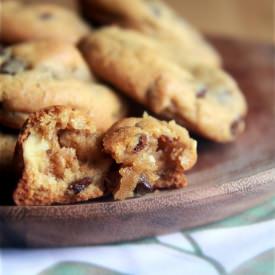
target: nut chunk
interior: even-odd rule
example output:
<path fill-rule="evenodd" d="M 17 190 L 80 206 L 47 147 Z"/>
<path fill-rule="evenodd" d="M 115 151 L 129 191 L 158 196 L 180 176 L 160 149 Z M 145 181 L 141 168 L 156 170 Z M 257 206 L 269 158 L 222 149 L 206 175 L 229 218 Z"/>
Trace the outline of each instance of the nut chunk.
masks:
<path fill-rule="evenodd" d="M 184 172 L 192 167 L 197 160 L 196 141 L 191 139 L 186 129 L 178 125 L 174 121 L 168 122 L 160 121 L 145 114 L 143 118 L 130 118 L 124 119 L 116 123 L 106 134 L 103 140 L 104 150 L 111 155 L 119 166 L 119 172 L 114 183 L 114 174 L 111 181 L 113 185 L 111 188 L 115 199 L 120 200 L 132 197 L 136 194 L 138 195 L 158 189 L 183 188 L 187 183 Z"/>
<path fill-rule="evenodd" d="M 105 175 L 109 168 L 111 161 L 102 153 L 101 142 L 102 142 L 101 133 L 96 128 L 93 122 L 83 113 L 77 110 L 68 107 L 54 106 L 31 114 L 28 119 L 18 139 L 16 147 L 15 155 L 21 174 L 21 178 L 15 191 L 14 196 L 15 203 L 18 205 L 49 205 L 59 203 L 70 203 L 84 201 L 102 196 L 104 193 L 104 181 Z"/>

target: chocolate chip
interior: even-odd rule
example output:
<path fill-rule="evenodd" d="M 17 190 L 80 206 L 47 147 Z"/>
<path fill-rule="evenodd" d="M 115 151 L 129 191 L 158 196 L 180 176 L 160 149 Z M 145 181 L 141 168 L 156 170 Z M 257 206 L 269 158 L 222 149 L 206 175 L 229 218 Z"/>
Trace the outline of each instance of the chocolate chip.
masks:
<path fill-rule="evenodd" d="M 26 62 L 23 61 L 13 57 L 12 57 L 6 61 L 1 65 L 0 69 L 0 73 L 3 74 L 7 74 L 14 75 L 23 71 L 27 68 L 27 66 Z"/>
<path fill-rule="evenodd" d="M 143 134 L 139 136 L 139 139 L 137 145 L 135 146 L 133 150 L 135 153 L 139 152 L 145 148 L 148 142 L 148 139 L 146 135 Z"/>
<path fill-rule="evenodd" d="M 204 98 L 207 92 L 207 88 L 204 87 L 196 91 L 196 97 L 199 98 Z"/>
<path fill-rule="evenodd" d="M 68 190 L 73 192 L 74 194 L 78 194 L 86 188 L 92 183 L 93 179 L 90 177 L 85 177 L 79 180 L 77 180 L 73 182 L 69 185 Z"/>
<path fill-rule="evenodd" d="M 45 13 L 41 13 L 39 16 L 40 19 L 45 20 L 51 19 L 53 16 L 52 14 L 48 12 L 43 12 Z"/>
<path fill-rule="evenodd" d="M 141 175 L 138 182 L 136 187 L 135 189 L 135 193 L 138 195 L 143 195 L 150 192 L 153 192 L 153 188 L 150 183 L 149 183 L 147 178 L 143 175 Z"/>
<path fill-rule="evenodd" d="M 230 130 L 231 130 L 232 137 L 233 136 L 237 136 L 240 132 L 242 129 L 244 121 L 245 120 L 241 117 L 242 118 L 239 118 L 232 122 Z"/>

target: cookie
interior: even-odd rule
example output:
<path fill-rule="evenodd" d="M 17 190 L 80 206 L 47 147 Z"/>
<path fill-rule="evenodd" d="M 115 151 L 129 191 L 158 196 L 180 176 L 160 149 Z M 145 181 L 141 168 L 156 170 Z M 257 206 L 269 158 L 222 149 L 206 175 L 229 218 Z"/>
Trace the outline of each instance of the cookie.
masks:
<path fill-rule="evenodd" d="M 40 3 L 28 4 L 21 1 L 5 1 L 1 3 L 1 17 L 0 40 L 2 42 L 10 44 L 39 39 L 49 39 L 60 40 L 69 43 L 75 44 L 86 34 L 91 30 L 77 14 L 70 10 L 54 4 L 46 3 Z"/>
<path fill-rule="evenodd" d="M 0 172 L 7 170 L 10 170 L 12 166 L 12 161 L 15 147 L 16 141 L 17 139 L 15 135 L 14 135 L 3 133 L 0 132 Z"/>
<path fill-rule="evenodd" d="M 193 167 L 197 160 L 196 141 L 191 139 L 186 129 L 176 124 L 174 121 L 168 122 L 161 121 L 147 115 L 142 118 L 126 118 L 116 123 L 105 135 L 103 141 L 104 150 L 111 155 L 118 165 L 119 172 L 116 184 L 112 186 L 112 191 L 115 199 L 121 200 L 145 193 L 160 189 L 182 188 L 186 186 L 187 182 L 184 173 Z"/>
<path fill-rule="evenodd" d="M 14 193 L 14 200 L 17 205 L 46 205 L 71 203 L 85 201 L 103 196 L 104 192 L 104 179 L 110 165 L 110 159 L 103 154 L 101 146 L 102 133 L 96 129 L 94 122 L 84 113 L 78 110 L 67 107 L 54 106 L 39 111 L 30 115 L 17 141 L 15 155 L 20 173 L 20 179 Z"/>
<path fill-rule="evenodd" d="M 124 27 L 136 30 L 145 34 L 156 40 L 161 45 L 167 48 L 182 65 L 190 67 L 201 65 L 220 66 L 221 60 L 218 54 L 208 42 L 191 26 L 185 20 L 181 18 L 163 2 L 158 0 L 132 0 L 130 6 L 128 0 L 116 0 L 112 1 L 106 0 L 82 0 L 83 10 L 86 15 L 94 22 L 104 24 L 117 24 Z"/>
<path fill-rule="evenodd" d="M 72 78 L 56 79 L 51 72 L 31 71 L 24 71 L 15 75 L 5 74 L 0 74 L 0 123 L 10 127 L 15 126 L 22 127 L 22 117 L 26 114 L 37 111 L 43 108 L 55 105 L 63 105 L 78 108 L 87 111 L 99 129 L 106 130 L 116 121 L 125 116 L 126 112 L 125 102 L 109 88 L 99 84 L 80 81 Z"/>
<path fill-rule="evenodd" d="M 74 77 L 74 78 L 85 81 L 90 81 L 94 79 L 86 63 L 78 50 L 75 46 L 61 41 L 43 40 L 21 43 L 10 47 L 4 48 L 0 51 L 0 73 L 9 74 L 15 74 L 27 70 L 51 71 L 56 78 Z"/>
<path fill-rule="evenodd" d="M 247 110 L 246 101 L 235 81 L 226 73 L 219 68 L 203 66 L 185 69 L 164 53 L 158 50 L 146 36 L 133 31 L 126 31 L 116 27 L 107 27 L 93 33 L 85 38 L 80 45 L 83 55 L 93 71 L 98 77 L 111 84 L 156 114 L 164 118 L 176 120 L 180 124 L 201 135 L 217 142 L 228 142 L 234 140 L 244 129 L 244 120 Z"/>

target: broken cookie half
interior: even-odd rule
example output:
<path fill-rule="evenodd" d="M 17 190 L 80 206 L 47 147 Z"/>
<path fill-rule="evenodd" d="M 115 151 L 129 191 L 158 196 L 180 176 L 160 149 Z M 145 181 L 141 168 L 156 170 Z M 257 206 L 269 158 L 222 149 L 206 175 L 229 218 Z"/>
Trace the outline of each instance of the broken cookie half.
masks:
<path fill-rule="evenodd" d="M 21 177 L 14 193 L 14 200 L 17 205 L 47 205 L 85 201 L 103 196 L 105 191 L 103 182 L 106 174 L 110 166 L 111 162 L 102 152 L 102 145 L 101 132 L 97 130 L 92 120 L 84 113 L 78 110 L 69 107 L 53 106 L 31 114 L 26 122 L 18 139 L 16 147 L 15 160 L 21 173 Z"/>
<path fill-rule="evenodd" d="M 190 169 L 197 161 L 196 141 L 190 138 L 187 130 L 177 124 L 173 121 L 169 122 L 160 121 L 145 114 L 143 118 L 126 118 L 116 123 L 105 135 L 103 141 L 104 150 L 111 155 L 118 165 L 111 174 L 108 188 L 111 189 L 115 199 L 121 200 L 156 190 L 161 189 L 181 188 L 187 185 L 186 178 L 184 172 Z"/>

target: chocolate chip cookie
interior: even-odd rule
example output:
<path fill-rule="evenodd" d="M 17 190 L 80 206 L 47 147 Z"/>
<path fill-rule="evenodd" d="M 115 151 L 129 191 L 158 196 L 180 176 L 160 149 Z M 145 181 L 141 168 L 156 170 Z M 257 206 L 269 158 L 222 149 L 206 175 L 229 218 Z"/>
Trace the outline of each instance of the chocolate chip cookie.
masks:
<path fill-rule="evenodd" d="M 193 167 L 197 159 L 196 145 L 196 141 L 191 139 L 187 131 L 173 121 L 169 122 L 160 121 L 145 114 L 143 118 L 126 118 L 116 123 L 105 135 L 103 141 L 105 151 L 111 155 L 118 165 L 118 171 L 116 178 L 112 175 L 109 186 L 113 193 L 115 199 L 120 200 L 132 197 L 135 195 L 139 195 L 159 189 L 181 188 L 186 186 L 187 182 L 184 173 Z"/>
<path fill-rule="evenodd" d="M 208 66 L 196 66 L 192 68 L 184 68 L 159 48 L 147 37 L 137 32 L 124 30 L 117 27 L 107 27 L 93 33 L 85 38 L 80 46 L 84 56 L 95 74 L 100 78 L 104 80 L 145 106 L 145 107 L 164 118 L 174 119 L 180 124 L 212 140 L 219 142 L 228 142 L 234 140 L 244 129 L 244 118 L 247 108 L 245 99 L 235 81 L 226 73 L 219 68 Z"/>
<path fill-rule="evenodd" d="M 158 0 L 131 0 L 131 4 L 126 0 L 82 0 L 83 11 L 89 18 L 97 23 L 106 24 L 112 23 L 144 33 L 154 39 L 160 44 L 170 50 L 171 54 L 175 56 L 182 65 L 187 66 L 206 65 L 215 66 L 219 66 L 221 62 L 219 55 L 203 37 L 191 26 L 185 20 L 181 18 L 163 2 Z"/>
<path fill-rule="evenodd" d="M 93 113 L 93 117 L 100 127 L 109 127 L 118 119 L 124 115 L 124 110 L 123 103 L 115 93 L 106 87 L 92 83 L 93 77 L 86 63 L 78 50 L 72 45 L 65 42 L 49 40 L 39 40 L 41 41 L 28 42 L 19 44 L 3 49 L 0 55 L 0 79 L 1 83 L 0 92 L 0 122 L 5 125 L 15 128 L 20 128 L 26 119 L 29 113 L 53 105 L 68 105 L 88 110 Z M 110 104 L 109 108 L 101 108 L 106 104 Z"/>
<path fill-rule="evenodd" d="M 86 114 L 72 108 L 55 106 L 31 114 L 28 119 L 18 139 L 16 147 L 15 155 L 20 173 L 20 179 L 14 194 L 14 200 L 17 205 L 47 205 L 85 201 L 103 196 L 105 190 L 104 185 L 104 179 L 111 162 L 109 158 L 102 153 L 102 144 L 101 146 L 102 133 L 97 130 L 94 123 Z"/>
<path fill-rule="evenodd" d="M 41 109 L 47 107 L 55 105 L 63 105 L 78 108 L 87 111 L 94 122 L 100 129 L 107 129 L 115 122 L 125 116 L 126 112 L 126 107 L 124 101 L 110 89 L 100 84 L 86 82 L 71 78 L 56 79 L 52 72 L 31 70 L 12 75 L 8 74 L 0 74 L 0 122 L 10 127 L 20 128 L 24 119 L 30 113 Z"/>
<path fill-rule="evenodd" d="M 62 41 L 44 40 L 40 40 L 38 41 L 26 42 L 2 49 L 0 53 L 0 74 L 6 74 L 13 75 L 28 70 L 51 71 L 55 78 L 60 78 L 71 77 L 85 81 L 91 81 L 93 78 L 86 63 L 78 50 L 75 46 Z"/>
<path fill-rule="evenodd" d="M 15 43 L 46 38 L 47 39 L 51 39 L 60 40 L 69 43 L 76 43 L 86 34 L 91 30 L 78 15 L 72 11 L 57 5 L 46 3 L 32 3 L 27 4 L 22 1 L 5 1 L 1 3 L 1 18 L 0 41 L 6 43 Z"/>

